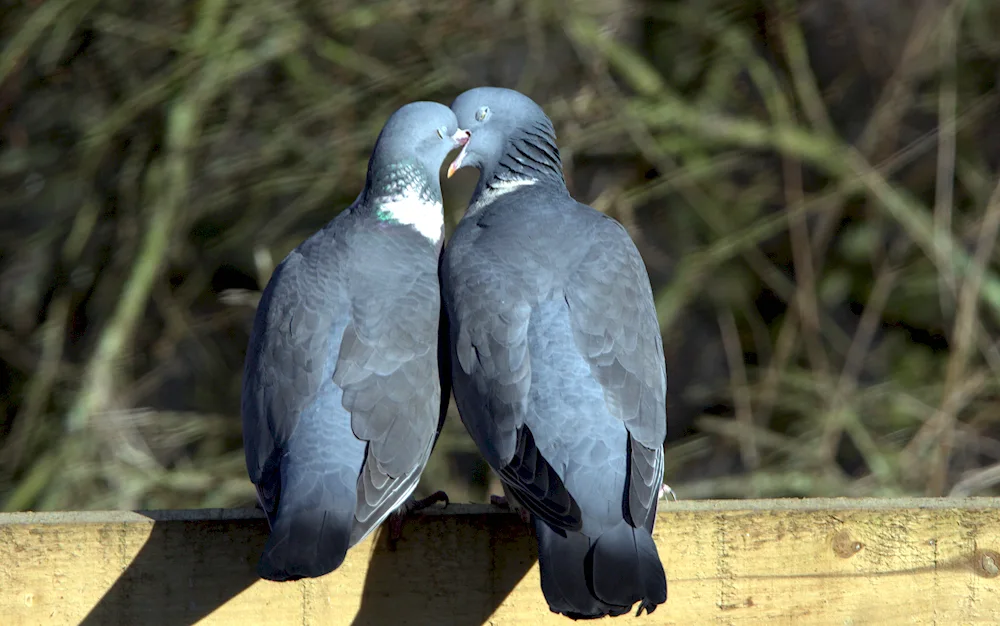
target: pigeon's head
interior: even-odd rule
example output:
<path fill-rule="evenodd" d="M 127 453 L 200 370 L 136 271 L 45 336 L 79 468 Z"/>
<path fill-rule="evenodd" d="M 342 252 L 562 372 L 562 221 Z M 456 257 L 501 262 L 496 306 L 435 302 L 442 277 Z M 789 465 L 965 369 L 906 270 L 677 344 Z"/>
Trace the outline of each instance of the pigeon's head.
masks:
<path fill-rule="evenodd" d="M 436 181 L 441 167 L 449 152 L 465 145 L 469 138 L 469 133 L 459 128 L 455 114 L 445 105 L 434 102 L 419 101 L 407 104 L 396 111 L 385 124 L 377 140 L 370 167 L 375 168 L 384 165 L 390 165 L 406 160 L 416 159 L 426 167 L 429 175 Z"/>
<path fill-rule="evenodd" d="M 449 167 L 448 176 L 463 167 L 476 167 L 487 176 L 496 176 L 506 180 L 553 178 L 562 181 L 561 161 L 552 124 L 540 106 L 528 97 L 514 90 L 491 87 L 480 87 L 465 92 L 458 96 L 451 107 L 457 117 L 459 126 L 471 132 L 471 138 Z"/>

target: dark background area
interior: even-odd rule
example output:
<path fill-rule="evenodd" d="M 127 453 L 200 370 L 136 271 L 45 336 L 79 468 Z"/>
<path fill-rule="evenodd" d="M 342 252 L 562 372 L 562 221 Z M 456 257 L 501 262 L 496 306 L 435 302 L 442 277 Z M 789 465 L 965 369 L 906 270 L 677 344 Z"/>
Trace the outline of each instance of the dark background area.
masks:
<path fill-rule="evenodd" d="M 542 104 L 557 126 L 571 192 L 626 224 L 642 253 L 654 284 L 667 355 L 670 405 L 666 479 L 681 498 L 993 493 L 1000 478 L 1000 401 L 998 397 L 1000 296 L 998 162 L 1000 158 L 1000 4 L 986 0 L 643 1 L 639 0 L 414 1 L 38 0 L 6 3 L 0 17 L 0 501 L 5 510 L 37 509 L 231 507 L 253 504 L 240 441 L 239 394 L 243 355 L 258 291 L 287 252 L 357 197 L 375 136 L 392 110 L 413 99 L 449 101 L 466 88 L 487 84 L 517 88 Z M 497 489 L 453 410 L 419 491 L 447 490 L 453 501 L 483 501 Z M 449 229 L 459 220 L 476 177 L 467 170 L 444 184 Z"/>

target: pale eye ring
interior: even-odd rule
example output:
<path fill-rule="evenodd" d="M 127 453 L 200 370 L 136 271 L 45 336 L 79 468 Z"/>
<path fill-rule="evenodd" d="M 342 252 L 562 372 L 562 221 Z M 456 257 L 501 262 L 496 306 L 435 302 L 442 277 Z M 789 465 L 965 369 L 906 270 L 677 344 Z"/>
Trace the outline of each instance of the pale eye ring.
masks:
<path fill-rule="evenodd" d="M 490 110 L 488 106 L 483 106 L 476 111 L 475 117 L 476 121 L 481 122 L 485 120 L 489 114 Z"/>
<path fill-rule="evenodd" d="M 445 126 L 440 126 L 436 131 L 436 132 L 439 137 L 439 138 L 444 139 L 447 133 L 447 130 Z"/>

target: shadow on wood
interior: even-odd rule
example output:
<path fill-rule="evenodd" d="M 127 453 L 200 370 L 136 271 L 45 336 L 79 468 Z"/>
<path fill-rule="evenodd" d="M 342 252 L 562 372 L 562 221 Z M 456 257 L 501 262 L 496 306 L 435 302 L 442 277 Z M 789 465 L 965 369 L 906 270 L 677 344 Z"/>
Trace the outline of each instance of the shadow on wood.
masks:
<path fill-rule="evenodd" d="M 499 514 L 487 508 L 458 505 L 409 517 L 395 551 L 388 548 L 384 526 L 375 537 L 355 547 L 339 570 L 324 578 L 290 583 L 261 581 L 254 570 L 268 533 L 266 522 L 258 511 L 243 511 L 155 512 L 132 515 L 146 524 L 109 525 L 99 541 L 104 547 L 103 561 L 120 560 L 122 571 L 80 623 L 85 626 L 123 625 L 190 626 L 211 615 L 250 587 L 255 586 L 251 594 L 299 598 L 306 615 L 320 615 L 344 602 L 344 614 L 354 614 L 353 626 L 409 625 L 476 626 L 485 623 L 538 560 L 533 532 L 513 514 Z M 345 597 L 334 597 L 333 589 L 345 592 Z M 340 587 L 349 580 L 352 591 Z M 291 613 L 286 621 L 298 621 Z"/>
<path fill-rule="evenodd" d="M 122 573 L 80 624 L 84 626 L 132 625 L 163 626 L 189 626 L 209 615 L 259 580 L 255 567 L 267 536 L 267 522 L 263 519 L 207 519 L 198 524 L 177 523 L 169 511 L 146 514 L 154 521 L 148 538 Z"/>
<path fill-rule="evenodd" d="M 476 512 L 449 515 L 447 510 L 408 518 L 394 552 L 389 548 L 384 525 L 378 532 L 365 577 L 360 606 L 351 626 L 414 625 L 438 624 L 442 626 L 478 626 L 485 623 L 521 581 L 537 560 L 535 539 L 531 529 L 514 514 L 485 513 L 480 506 Z"/>

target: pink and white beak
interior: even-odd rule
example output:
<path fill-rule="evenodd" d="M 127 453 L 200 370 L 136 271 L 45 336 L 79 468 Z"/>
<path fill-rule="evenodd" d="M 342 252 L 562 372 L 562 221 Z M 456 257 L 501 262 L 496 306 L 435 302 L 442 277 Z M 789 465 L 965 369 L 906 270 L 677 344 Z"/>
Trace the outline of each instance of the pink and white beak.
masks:
<path fill-rule="evenodd" d="M 468 130 L 459 129 L 452 137 L 456 144 L 462 146 L 462 149 L 450 165 L 447 172 L 447 177 L 451 178 L 455 172 L 462 167 L 462 163 L 467 153 L 466 150 L 471 134 Z"/>

